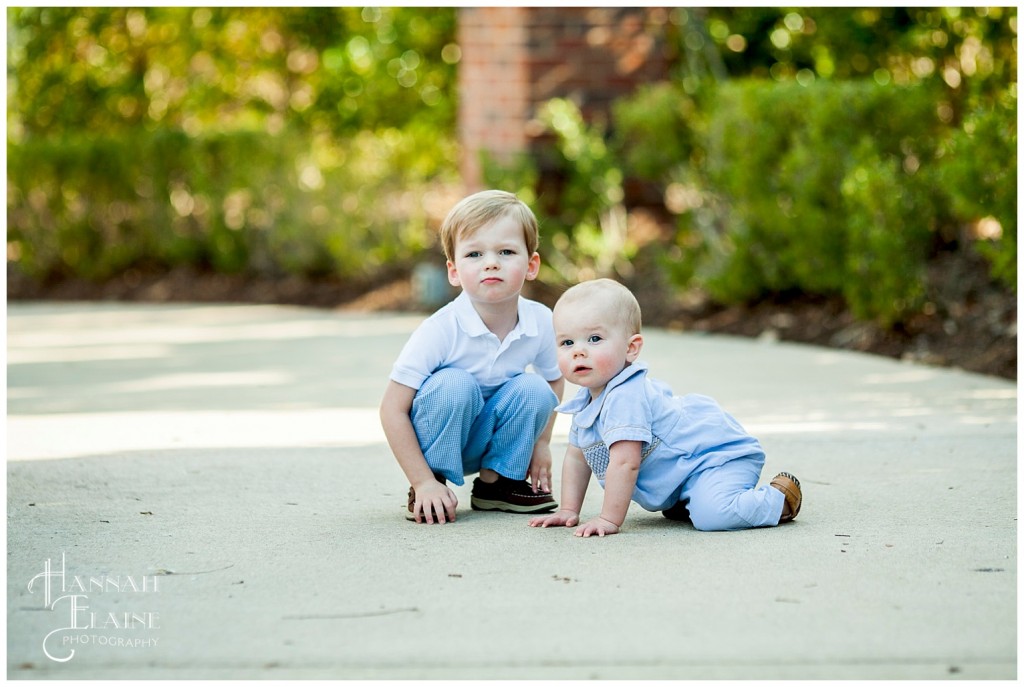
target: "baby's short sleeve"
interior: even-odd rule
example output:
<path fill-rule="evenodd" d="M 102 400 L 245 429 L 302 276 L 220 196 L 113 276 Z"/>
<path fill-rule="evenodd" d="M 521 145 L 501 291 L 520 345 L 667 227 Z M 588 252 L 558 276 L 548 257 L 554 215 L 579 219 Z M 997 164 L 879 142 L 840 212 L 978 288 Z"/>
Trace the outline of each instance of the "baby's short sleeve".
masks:
<path fill-rule="evenodd" d="M 598 429 L 604 443 L 609 447 L 616 442 L 625 440 L 651 443 L 653 436 L 653 421 L 651 409 L 644 393 L 643 377 L 641 376 L 609 390 L 598 419 Z"/>
<path fill-rule="evenodd" d="M 568 444 L 577 448 L 581 448 L 579 440 L 579 433 L 578 429 L 575 424 L 572 425 L 569 432 L 568 439 Z"/>

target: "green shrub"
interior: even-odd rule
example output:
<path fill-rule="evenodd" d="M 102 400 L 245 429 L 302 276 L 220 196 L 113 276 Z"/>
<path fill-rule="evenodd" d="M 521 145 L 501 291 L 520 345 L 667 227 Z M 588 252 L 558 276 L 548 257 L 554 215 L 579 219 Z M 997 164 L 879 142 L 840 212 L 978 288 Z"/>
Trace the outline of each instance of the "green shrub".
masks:
<path fill-rule="evenodd" d="M 701 285 L 720 303 L 743 302 L 786 291 L 841 295 L 856 314 L 890 326 L 908 318 L 923 302 L 924 270 L 937 228 L 959 223 L 983 227 L 976 247 L 991 260 L 993 276 L 1016 288 L 1016 99 L 1004 98 L 1001 106 L 970 114 L 959 128 L 941 122 L 938 115 L 943 98 L 932 86 L 886 87 L 873 82 L 788 82 L 733 81 L 703 95 L 700 105 L 675 85 L 646 88 L 616 107 L 616 128 L 627 175 L 664 182 L 666 208 L 678 214 L 678 231 L 662 262 L 677 285 Z M 986 229 L 1001 235 L 984 237 Z"/>
<path fill-rule="evenodd" d="M 904 178 L 905 174 L 898 161 L 892 158 L 883 159 L 871 143 L 865 140 L 852 157 L 849 169 L 841 184 L 842 195 L 845 202 L 846 246 L 842 272 L 844 279 L 842 294 L 856 316 L 875 320 L 888 327 L 917 311 L 922 304 L 925 291 L 925 259 L 927 255 L 930 222 L 933 215 L 930 204 L 922 201 L 923 195 Z"/>
<path fill-rule="evenodd" d="M 940 168 L 941 180 L 955 210 L 965 222 L 975 223 L 990 217 L 999 224 L 999 236 L 980 236 L 976 246 L 991 262 L 993 275 L 1008 287 L 1017 290 L 1017 118 L 1016 105 L 1014 101 L 996 106 L 989 110 L 975 111 L 966 118 L 962 126 L 947 144 Z"/>
<path fill-rule="evenodd" d="M 697 100 L 685 92 L 679 84 L 671 82 L 643 86 L 631 97 L 616 101 L 613 105 L 615 129 L 611 146 L 632 175 L 643 180 L 666 182 L 674 169 L 682 164 L 690 162 L 704 123 Z"/>
<path fill-rule="evenodd" d="M 434 183 L 449 182 L 455 145 L 449 138 L 390 129 L 360 134 L 346 141 L 292 131 L 272 137 L 263 132 L 236 132 L 193 137 L 172 131 L 136 132 L 109 137 L 70 136 L 32 139 L 8 146 L 8 254 L 23 272 L 36 278 L 79 276 L 101 281 L 134 265 L 171 266 L 187 263 L 205 265 L 219 271 L 267 275 L 331 273 L 351 277 L 370 277 L 384 265 L 411 260 L 431 241 L 421 197 Z"/>
<path fill-rule="evenodd" d="M 725 83 L 706 98 L 698 116 L 690 97 L 674 88 L 648 89 L 615 110 L 627 118 L 617 123 L 620 140 L 634 142 L 627 173 L 666 181 L 666 206 L 679 215 L 677 236 L 666 263 L 677 284 L 699 283 L 719 302 L 735 303 L 791 291 L 842 295 L 858 315 L 890 325 L 908 316 L 919 303 L 929 238 L 945 202 L 933 179 L 938 145 L 946 130 L 937 117 L 934 94 L 927 87 L 887 88 L 872 82 L 814 82 L 807 85 L 749 80 Z M 679 157 L 674 164 L 654 151 L 670 150 Z"/>
<path fill-rule="evenodd" d="M 930 96 L 922 89 L 885 88 L 871 82 L 817 83 L 810 85 L 745 82 L 722 87 L 712 112 L 707 161 L 702 172 L 709 186 L 723 198 L 718 223 L 730 237 L 722 270 L 706 279 L 706 285 L 716 297 L 728 302 L 794 289 L 820 294 L 843 293 L 858 313 L 890 322 L 900 317 L 910 293 L 877 294 L 869 303 L 859 298 L 876 286 L 875 270 L 850 269 L 862 259 L 882 262 L 876 269 L 909 269 L 916 276 L 927 257 L 926 246 L 915 239 L 931 231 L 928 195 L 912 179 L 934 156 L 934 139 L 938 124 Z M 867 212 L 864 195 L 842 192 L 844 183 L 853 169 L 868 188 L 893 196 L 892 202 L 878 203 Z M 864 242 L 862 220 L 866 213 L 886 232 L 897 234 L 891 240 Z M 889 251 L 865 256 L 850 255 L 871 245 L 876 252 L 883 247 L 914 246 L 913 253 L 896 256 Z M 898 278 L 894 283 L 911 288 L 909 282 Z M 871 159 L 877 164 L 864 166 L 863 159 Z"/>

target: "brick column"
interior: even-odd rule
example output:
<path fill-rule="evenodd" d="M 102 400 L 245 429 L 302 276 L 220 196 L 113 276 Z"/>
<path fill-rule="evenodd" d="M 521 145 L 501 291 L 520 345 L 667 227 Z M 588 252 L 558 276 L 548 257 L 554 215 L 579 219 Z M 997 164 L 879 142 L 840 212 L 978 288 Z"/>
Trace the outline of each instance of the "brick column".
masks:
<path fill-rule="evenodd" d="M 509 160 L 516 153 L 532 149 L 538 140 L 536 123 L 531 124 L 541 104 L 554 97 L 568 97 L 578 104 L 587 120 L 609 121 L 611 102 L 632 92 L 639 84 L 667 79 L 669 60 L 665 47 L 664 26 L 669 12 L 663 8 L 498 8 L 463 8 L 459 10 L 458 41 L 463 54 L 459 69 L 459 132 L 462 148 L 461 173 L 469 191 L 479 190 L 483 183 L 479 159 L 481 150 L 488 151 L 499 160 Z"/>
<path fill-rule="evenodd" d="M 458 122 L 461 147 L 461 170 L 468 192 L 482 189 L 482 172 L 480 162 L 480 151 L 485 149 L 500 159 L 508 159 L 526 146 L 525 122 L 529 114 L 529 86 L 527 82 L 527 8 L 494 7 L 490 8 L 463 8 L 459 10 L 458 27 L 458 41 L 462 54 L 459 70 L 459 99 Z"/>

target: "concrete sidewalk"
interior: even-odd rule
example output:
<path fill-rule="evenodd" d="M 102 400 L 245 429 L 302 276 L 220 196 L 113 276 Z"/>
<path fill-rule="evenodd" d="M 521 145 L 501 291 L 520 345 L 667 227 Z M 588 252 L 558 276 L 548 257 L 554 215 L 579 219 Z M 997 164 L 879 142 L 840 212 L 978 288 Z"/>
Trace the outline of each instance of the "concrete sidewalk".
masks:
<path fill-rule="evenodd" d="M 470 511 L 468 486 L 458 488 L 458 522 L 444 526 L 415 526 L 402 517 L 407 485 L 383 438 L 375 412 L 391 363 L 420 317 L 351 314 L 282 307 L 8 303 L 7 531 L 8 679 L 362 678 L 961 679 L 1017 677 L 1016 385 L 1004 380 L 839 351 L 711 336 L 647 331 L 643 358 L 676 392 L 712 395 L 761 440 L 769 456 L 763 478 L 788 469 L 804 483 L 805 503 L 799 519 L 779 528 L 707 534 L 633 507 L 622 535 L 580 540 L 566 530 L 529 529 L 523 516 Z M 561 418 L 554 440 L 556 494 L 568 424 Z M 598 512 L 602 491 L 592 484 L 583 516 Z"/>

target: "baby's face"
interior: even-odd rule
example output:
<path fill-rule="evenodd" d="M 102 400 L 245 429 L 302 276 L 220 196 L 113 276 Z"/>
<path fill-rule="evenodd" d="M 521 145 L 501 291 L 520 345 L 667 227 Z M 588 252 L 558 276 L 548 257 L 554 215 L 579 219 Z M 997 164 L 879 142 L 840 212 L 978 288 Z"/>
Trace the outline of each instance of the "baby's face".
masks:
<path fill-rule="evenodd" d="M 630 335 L 625 323 L 615 316 L 613 309 L 600 302 L 584 302 L 578 301 L 560 302 L 555 307 L 553 320 L 560 371 L 569 382 L 590 389 L 593 398 L 602 392 L 609 381 L 613 378 L 638 356 L 642 340 L 640 335 Z"/>

